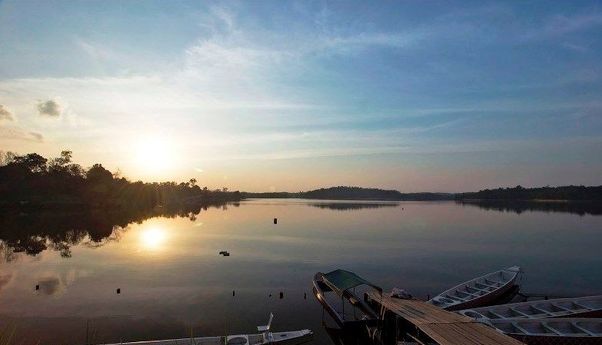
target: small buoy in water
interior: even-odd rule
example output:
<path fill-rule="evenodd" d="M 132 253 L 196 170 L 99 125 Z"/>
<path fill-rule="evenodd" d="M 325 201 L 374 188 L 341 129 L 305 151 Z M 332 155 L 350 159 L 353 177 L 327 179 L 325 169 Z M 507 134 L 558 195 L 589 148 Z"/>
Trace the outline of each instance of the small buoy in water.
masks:
<path fill-rule="evenodd" d="M 283 300 L 284 295 L 283 291 L 282 293 L 281 291 L 279 295 L 281 300 L 282 298 Z"/>
<path fill-rule="evenodd" d="M 39 290 L 40 288 L 39 284 L 35 286 L 35 290 Z"/>
<path fill-rule="evenodd" d="M 235 296 L 235 290 L 232 291 L 232 296 Z"/>
<path fill-rule="evenodd" d="M 121 290 L 120 288 L 117 288 L 116 291 L 117 294 L 120 294 Z"/>
<path fill-rule="evenodd" d="M 274 218 L 273 223 L 276 224 L 277 224 L 278 221 L 277 218 Z"/>

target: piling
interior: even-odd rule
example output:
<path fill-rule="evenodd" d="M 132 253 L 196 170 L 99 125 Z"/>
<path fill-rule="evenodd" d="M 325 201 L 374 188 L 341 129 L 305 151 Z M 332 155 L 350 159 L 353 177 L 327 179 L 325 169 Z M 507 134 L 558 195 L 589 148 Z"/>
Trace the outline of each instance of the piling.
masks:
<path fill-rule="evenodd" d="M 121 289 L 119 288 L 117 288 L 116 291 L 117 294 L 120 294 L 121 293 Z"/>
<path fill-rule="evenodd" d="M 277 224 L 278 220 L 277 218 L 274 218 L 273 221 L 274 224 Z"/>

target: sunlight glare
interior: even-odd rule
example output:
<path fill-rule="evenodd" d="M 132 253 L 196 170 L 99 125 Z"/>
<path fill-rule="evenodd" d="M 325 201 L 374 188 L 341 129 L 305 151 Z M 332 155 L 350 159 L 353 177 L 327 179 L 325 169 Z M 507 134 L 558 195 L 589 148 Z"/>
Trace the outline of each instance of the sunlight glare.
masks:
<path fill-rule="evenodd" d="M 164 230 L 156 227 L 151 228 L 143 229 L 140 235 L 140 239 L 142 246 L 148 249 L 157 249 L 161 247 L 164 243 L 166 238 L 166 234 Z"/>
<path fill-rule="evenodd" d="M 164 172 L 170 168 L 174 163 L 175 159 L 175 151 L 169 141 L 163 138 L 156 136 L 140 139 L 135 145 L 135 154 L 138 166 L 146 173 L 156 174 L 159 173 Z"/>

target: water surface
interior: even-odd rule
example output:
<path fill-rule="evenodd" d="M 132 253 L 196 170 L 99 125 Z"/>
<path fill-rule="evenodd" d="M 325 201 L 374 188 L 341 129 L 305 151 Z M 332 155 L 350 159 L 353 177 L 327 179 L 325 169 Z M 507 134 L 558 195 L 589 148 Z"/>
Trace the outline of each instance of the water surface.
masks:
<path fill-rule="evenodd" d="M 256 326 L 265 322 L 270 311 L 276 315 L 272 328 L 279 330 L 310 328 L 316 333 L 314 344 L 332 344 L 322 326 L 322 310 L 311 293 L 311 280 L 315 272 L 342 268 L 353 271 L 387 289 L 401 287 L 423 299 L 482 273 L 518 264 L 524 268 L 523 291 L 558 296 L 602 294 L 602 217 L 588 213 L 554 212 L 529 208 L 519 212 L 512 208 L 484 208 L 447 202 L 340 202 L 305 200 L 250 200 L 239 203 L 166 217 L 136 217 L 137 223 L 119 218 L 113 221 L 102 215 L 88 216 L 83 222 L 80 215 L 15 215 L 3 221 L 0 235 L 3 257 L 0 263 L 0 330 L 14 332 L 20 343 L 56 343 L 79 344 L 92 343 L 254 332 Z M 230 251 L 230 258 L 218 255 L 221 250 Z"/>

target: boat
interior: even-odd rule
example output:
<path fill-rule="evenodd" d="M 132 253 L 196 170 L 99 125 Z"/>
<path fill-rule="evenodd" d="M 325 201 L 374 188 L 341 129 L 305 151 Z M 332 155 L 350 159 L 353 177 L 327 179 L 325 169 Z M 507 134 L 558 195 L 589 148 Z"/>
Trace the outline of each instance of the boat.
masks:
<path fill-rule="evenodd" d="M 602 317 L 602 295 L 594 296 L 570 298 L 549 299 L 492 306 L 456 311 L 461 314 L 476 319 L 502 319 L 531 318 L 586 317 Z"/>
<path fill-rule="evenodd" d="M 493 302 L 500 297 L 513 288 L 518 277 L 521 272 L 520 267 L 515 266 L 504 269 L 481 276 L 453 287 L 432 298 L 427 302 L 450 311 L 484 306 Z"/>
<path fill-rule="evenodd" d="M 366 290 L 375 290 L 382 295 L 382 289 L 352 272 L 338 269 L 328 273 L 319 272 L 315 274 L 313 281 L 313 291 L 316 298 L 337 324 L 340 328 L 345 329 L 354 328 L 361 325 L 374 326 L 378 320 L 378 316 L 366 302 L 357 295 L 367 292 Z M 349 307 L 345 310 L 346 303 Z"/>
<path fill-rule="evenodd" d="M 489 319 L 481 321 L 493 327 L 499 331 L 529 345 L 557 344 L 570 345 L 585 345 L 602 344 L 602 319 L 590 318 L 563 318 L 541 319 L 526 319 L 505 319 L 499 320 Z"/>
<path fill-rule="evenodd" d="M 245 334 L 221 336 L 171 339 L 130 342 L 124 342 L 104 345 L 267 345 L 271 344 L 284 345 L 295 345 L 307 343 L 313 339 L 313 331 L 306 329 L 296 331 L 282 332 L 271 332 L 270 328 L 273 318 L 273 314 L 271 314 L 267 325 L 257 327 L 259 334 Z"/>

